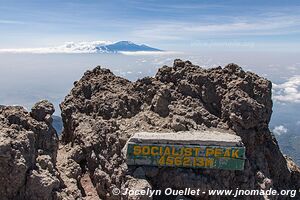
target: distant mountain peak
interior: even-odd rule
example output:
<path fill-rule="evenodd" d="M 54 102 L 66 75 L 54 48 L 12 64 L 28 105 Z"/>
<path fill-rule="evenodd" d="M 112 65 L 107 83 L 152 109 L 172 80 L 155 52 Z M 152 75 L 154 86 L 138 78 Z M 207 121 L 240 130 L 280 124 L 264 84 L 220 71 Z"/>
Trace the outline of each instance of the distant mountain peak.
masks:
<path fill-rule="evenodd" d="M 162 51 L 162 50 L 148 46 L 144 44 L 139 45 L 134 43 L 130 41 L 118 41 L 120 42 L 115 42 L 115 43 L 103 46 L 107 51 L 112 52 L 123 52 L 121 51 L 129 52 L 146 51 Z"/>

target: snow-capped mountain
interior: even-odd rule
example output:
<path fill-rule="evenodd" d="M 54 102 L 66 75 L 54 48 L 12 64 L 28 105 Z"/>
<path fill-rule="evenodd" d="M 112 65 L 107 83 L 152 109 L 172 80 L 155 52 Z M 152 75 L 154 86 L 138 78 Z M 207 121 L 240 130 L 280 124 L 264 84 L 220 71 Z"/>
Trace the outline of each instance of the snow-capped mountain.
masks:
<path fill-rule="evenodd" d="M 140 51 L 161 51 L 161 50 L 156 48 L 150 47 L 146 45 L 142 44 L 143 45 L 139 45 L 129 41 L 120 41 L 115 43 L 103 46 L 99 46 L 104 49 L 108 52 L 118 52 L 127 51 L 131 52 Z"/>

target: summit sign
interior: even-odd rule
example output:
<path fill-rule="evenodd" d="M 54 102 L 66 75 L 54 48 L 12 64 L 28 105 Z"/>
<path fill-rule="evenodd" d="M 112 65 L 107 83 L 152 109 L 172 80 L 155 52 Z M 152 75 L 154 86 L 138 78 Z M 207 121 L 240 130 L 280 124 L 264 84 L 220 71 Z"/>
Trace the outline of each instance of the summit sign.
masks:
<path fill-rule="evenodd" d="M 137 165 L 147 165 L 160 166 L 179 167 L 202 168 L 214 168 L 234 170 L 239 170 L 243 169 L 245 156 L 245 151 L 244 147 L 227 147 L 211 146 L 181 145 L 158 145 L 138 144 L 134 144 L 130 143 L 132 144 L 128 144 L 128 152 L 127 156 L 130 161 L 130 164 Z"/>
<path fill-rule="evenodd" d="M 245 148 L 241 142 L 240 138 L 238 136 L 214 131 L 207 132 L 206 130 L 202 132 L 190 132 L 168 133 L 137 133 L 130 139 L 127 145 L 127 165 L 146 165 L 162 167 L 174 167 L 197 168 L 226 169 L 227 170 L 244 170 L 245 152 Z M 213 136 L 219 136 L 218 140 Z"/>

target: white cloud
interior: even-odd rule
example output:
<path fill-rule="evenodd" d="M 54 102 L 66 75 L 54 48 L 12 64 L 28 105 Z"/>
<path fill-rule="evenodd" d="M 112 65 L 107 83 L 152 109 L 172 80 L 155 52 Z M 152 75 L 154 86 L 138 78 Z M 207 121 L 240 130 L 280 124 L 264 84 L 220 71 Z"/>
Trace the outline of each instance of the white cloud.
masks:
<path fill-rule="evenodd" d="M 280 126 L 275 126 L 273 130 L 273 132 L 274 134 L 279 136 L 283 134 L 286 134 L 288 130 L 287 128 L 282 125 L 278 125 Z"/>
<path fill-rule="evenodd" d="M 297 75 L 290 78 L 285 82 L 281 84 L 274 84 L 273 82 L 273 98 L 276 102 L 277 101 L 284 103 L 285 102 L 300 103 L 300 75 Z"/>
<path fill-rule="evenodd" d="M 73 42 L 67 42 L 63 45 L 54 47 L 36 48 L 27 48 L 7 49 L 0 49 L 0 53 L 42 53 L 40 54 L 47 53 L 93 53 L 97 52 L 96 46 L 103 46 L 108 44 L 112 44 L 112 42 L 108 41 L 93 41 L 91 42 L 81 42 L 77 43 Z"/>

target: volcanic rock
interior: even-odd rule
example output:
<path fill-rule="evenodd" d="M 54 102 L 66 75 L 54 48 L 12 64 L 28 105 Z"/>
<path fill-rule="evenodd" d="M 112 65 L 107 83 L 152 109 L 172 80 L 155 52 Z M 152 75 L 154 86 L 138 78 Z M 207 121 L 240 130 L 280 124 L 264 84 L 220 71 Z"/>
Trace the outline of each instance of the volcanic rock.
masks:
<path fill-rule="evenodd" d="M 56 132 L 49 122 L 51 115 L 54 111 L 53 105 L 45 101 L 41 101 L 35 105 L 30 113 L 23 108 L 18 106 L 1 106 L 0 110 L 0 189 L 1 199 L 5 200 L 12 199 L 52 199 L 56 196 L 56 192 L 59 188 L 61 183 L 60 182 L 58 173 L 55 167 L 58 145 L 58 140 Z M 46 118 L 47 114 L 50 116 Z"/>
<path fill-rule="evenodd" d="M 59 151 L 64 153 L 64 160 L 57 167 L 63 169 L 65 175 L 64 182 L 75 181 L 72 187 L 76 188 L 75 198 L 80 191 L 83 197 L 84 193 L 80 185 L 80 177 L 88 173 L 100 199 L 128 199 L 113 193 L 115 188 L 122 190 L 129 185 L 137 189 L 145 186 L 157 189 L 172 188 L 182 189 L 191 188 L 203 190 L 216 189 L 266 189 L 271 188 L 279 190 L 284 189 L 296 189 L 300 188 L 299 179 L 300 170 L 291 160 L 287 160 L 282 154 L 278 146 L 276 139 L 270 131 L 268 126 L 272 113 L 271 82 L 251 72 L 246 72 L 236 64 L 230 64 L 224 67 L 205 69 L 195 65 L 190 62 L 177 59 L 172 67 L 165 66 L 159 69 L 155 77 L 148 77 L 132 82 L 114 75 L 110 70 L 97 67 L 91 71 L 87 71 L 81 79 L 75 83 L 74 87 L 61 104 L 62 116 L 64 127 L 62 138 L 63 145 Z M 210 169 L 197 169 L 141 167 L 126 166 L 123 149 L 128 139 L 136 132 L 162 132 L 204 130 L 208 128 L 216 128 L 231 131 L 240 136 L 246 148 L 245 170 L 241 171 L 233 171 Z M 262 196 L 252 196 L 251 199 L 263 199 Z M 76 174 L 72 175 L 72 169 L 77 165 Z M 204 195 L 200 199 L 212 199 L 212 197 Z M 189 196 L 190 199 L 199 199 L 195 196 Z M 278 198 L 270 196 L 270 200 Z M 224 199 L 231 199 L 231 197 L 222 197 Z M 251 197 L 240 197 L 246 199 Z"/>

